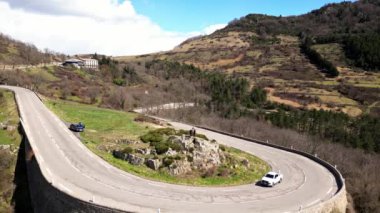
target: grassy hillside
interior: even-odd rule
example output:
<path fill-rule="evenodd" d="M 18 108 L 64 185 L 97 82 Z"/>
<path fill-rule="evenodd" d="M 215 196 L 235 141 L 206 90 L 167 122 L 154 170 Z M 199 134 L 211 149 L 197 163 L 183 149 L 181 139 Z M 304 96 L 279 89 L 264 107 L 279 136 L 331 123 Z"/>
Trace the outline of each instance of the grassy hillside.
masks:
<path fill-rule="evenodd" d="M 131 57 L 120 57 L 116 58 L 122 63 L 131 64 L 141 64 L 148 63 L 153 60 L 165 60 L 193 65 L 203 70 L 226 73 L 234 77 L 242 77 L 248 79 L 251 85 L 266 88 L 269 94 L 269 100 L 278 103 L 298 108 L 331 110 L 337 112 L 343 112 L 355 117 L 367 112 L 378 117 L 377 110 L 370 110 L 375 102 L 380 99 L 380 74 L 377 70 L 365 71 L 360 67 L 356 67 L 352 59 L 346 56 L 344 41 L 354 35 L 360 37 L 364 34 L 376 32 L 380 21 L 380 7 L 378 1 L 358 1 L 354 3 L 347 2 L 338 4 L 329 4 L 322 8 L 301 16 L 285 17 L 277 17 L 254 14 L 233 21 L 224 29 L 220 30 L 209 36 L 196 37 L 184 42 L 173 50 L 169 52 Z M 336 67 L 339 72 L 339 76 L 331 78 L 324 73 L 322 68 L 311 61 L 309 57 L 300 48 L 304 38 L 299 35 L 308 36 L 313 41 L 311 48 L 326 61 Z M 363 99 L 353 95 L 359 91 L 366 94 Z M 349 87 L 351 92 L 343 91 L 341 87 Z"/>

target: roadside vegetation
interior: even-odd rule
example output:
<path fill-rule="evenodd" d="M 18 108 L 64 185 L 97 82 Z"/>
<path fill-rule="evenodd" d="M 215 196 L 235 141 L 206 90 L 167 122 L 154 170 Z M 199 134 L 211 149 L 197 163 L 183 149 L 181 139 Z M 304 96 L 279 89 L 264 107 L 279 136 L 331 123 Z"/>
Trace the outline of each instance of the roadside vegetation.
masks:
<path fill-rule="evenodd" d="M 331 142 L 318 137 L 300 133 L 294 130 L 276 127 L 262 120 L 257 120 L 251 117 L 241 117 L 237 119 L 225 118 L 220 117 L 217 113 L 212 113 L 205 107 L 172 110 L 164 110 L 154 114 L 154 115 L 192 124 L 204 126 L 247 137 L 272 143 L 304 151 L 314 155 L 314 154 L 333 165 L 337 165 L 338 170 L 340 171 L 345 179 L 348 193 L 349 209 L 354 208 L 360 212 L 378 212 L 378 198 L 380 194 L 380 187 L 376 171 L 380 171 L 380 158 L 379 154 L 369 153 L 361 149 L 357 149 L 345 146 L 346 145 Z"/>
<path fill-rule="evenodd" d="M 13 212 L 13 208 L 12 199 L 14 191 L 14 176 L 17 159 L 17 155 L 18 149 L 21 139 L 21 137 L 18 131 L 19 119 L 18 114 L 17 107 L 15 102 L 13 93 L 2 89 L 0 91 L 0 172 L 0 212 Z"/>
<path fill-rule="evenodd" d="M 171 148 L 178 151 L 180 150 L 179 145 L 167 140 L 169 136 L 164 136 L 168 131 L 173 133 L 173 135 L 184 134 L 188 131 L 176 131 L 172 129 L 162 129 L 166 124 L 151 123 L 145 118 L 141 123 L 141 119 L 137 114 L 100 108 L 92 106 L 69 102 L 53 100 L 46 100 L 45 103 L 48 107 L 66 122 L 83 122 L 86 126 L 85 132 L 81 133 L 81 138 L 84 144 L 92 151 L 113 165 L 123 170 L 142 177 L 154 180 L 178 184 L 201 186 L 217 186 L 236 185 L 254 183 L 258 180 L 269 170 L 269 166 L 264 162 L 256 157 L 242 151 L 224 146 L 220 146 L 226 156 L 226 163 L 218 167 L 214 167 L 204 170 L 193 170 L 178 176 L 172 174 L 165 168 L 183 159 L 190 159 L 190 157 L 179 153 L 174 156 L 162 156 Z M 115 150 L 121 150 L 120 154 L 132 154 L 140 156 L 136 151 L 149 148 L 149 143 L 156 152 L 156 154 L 141 155 L 143 160 L 145 158 L 159 159 L 163 161 L 161 169 L 155 171 L 143 164 L 139 165 L 134 165 L 124 160 L 115 157 Z M 206 140 L 205 136 L 197 135 L 197 136 Z"/>
<path fill-rule="evenodd" d="M 380 129 L 380 122 L 379 118 L 364 116 L 353 118 L 345 114 L 345 113 L 321 110 L 316 110 L 298 109 L 284 105 L 280 105 L 273 103 L 267 102 L 267 93 L 265 89 L 258 87 L 249 88 L 249 84 L 247 80 L 243 78 L 232 78 L 224 74 L 203 72 L 192 66 L 175 63 L 155 61 L 150 66 L 155 65 L 153 70 L 156 76 L 165 76 L 165 78 L 186 78 L 189 82 L 198 81 L 202 82 L 200 90 L 211 98 L 205 104 L 210 111 L 217 113 L 221 116 L 227 118 L 236 118 L 248 116 L 266 120 L 272 124 L 281 128 L 293 129 L 300 132 L 318 136 L 321 138 L 349 146 L 366 150 L 372 152 L 380 152 L 380 136 L 377 129 Z M 378 99 L 376 94 L 373 101 Z"/>

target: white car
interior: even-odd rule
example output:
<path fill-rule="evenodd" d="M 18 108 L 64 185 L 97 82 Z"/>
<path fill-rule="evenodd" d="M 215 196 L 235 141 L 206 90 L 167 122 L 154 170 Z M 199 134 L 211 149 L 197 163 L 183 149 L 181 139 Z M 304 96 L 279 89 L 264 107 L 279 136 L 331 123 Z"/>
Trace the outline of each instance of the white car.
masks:
<path fill-rule="evenodd" d="M 271 186 L 271 187 L 277 184 L 282 182 L 283 178 L 283 175 L 275 172 L 268 172 L 261 180 L 261 185 L 267 186 Z"/>

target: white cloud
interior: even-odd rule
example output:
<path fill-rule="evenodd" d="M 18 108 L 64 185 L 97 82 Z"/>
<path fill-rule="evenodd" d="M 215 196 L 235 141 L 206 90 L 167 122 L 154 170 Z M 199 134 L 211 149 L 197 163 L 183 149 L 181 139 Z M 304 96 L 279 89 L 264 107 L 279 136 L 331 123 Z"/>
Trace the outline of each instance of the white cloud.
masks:
<path fill-rule="evenodd" d="M 204 34 L 209 35 L 220 29 L 224 28 L 228 25 L 226 24 L 214 24 L 216 25 L 211 25 L 205 28 L 203 31 Z"/>
<path fill-rule="evenodd" d="M 120 18 L 133 18 L 137 15 L 130 1 L 128 0 L 124 1 L 120 3 L 116 0 L 1 0 L 7 2 L 13 8 L 18 9 L 22 9 L 26 11 L 35 12 L 44 14 L 59 15 L 65 15 L 86 16 L 90 17 L 107 19 Z"/>
<path fill-rule="evenodd" d="M 204 33 L 208 34 L 223 25 L 214 25 L 207 28 L 202 32 L 185 33 L 171 32 L 165 31 L 146 17 L 136 13 L 130 1 L 128 0 L 120 4 L 115 0 L 0 0 L 0 32 L 11 36 L 16 39 L 34 44 L 41 49 L 48 48 L 52 50 L 68 54 L 89 53 L 99 53 L 111 55 L 131 55 L 148 53 L 160 51 L 169 50 L 188 38 L 197 35 Z"/>

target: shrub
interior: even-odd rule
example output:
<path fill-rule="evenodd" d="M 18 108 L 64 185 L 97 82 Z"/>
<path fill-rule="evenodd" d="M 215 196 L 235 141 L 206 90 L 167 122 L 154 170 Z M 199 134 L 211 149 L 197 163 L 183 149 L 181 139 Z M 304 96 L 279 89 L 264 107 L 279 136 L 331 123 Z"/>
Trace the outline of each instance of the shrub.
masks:
<path fill-rule="evenodd" d="M 120 78 L 115 78 L 114 80 L 113 78 L 113 83 L 116 85 L 121 86 L 125 85 L 125 80 L 124 80 Z"/>
<path fill-rule="evenodd" d="M 169 147 L 173 150 L 177 151 L 178 152 L 182 150 L 183 148 L 180 144 L 170 141 L 167 142 L 168 147 Z"/>
<path fill-rule="evenodd" d="M 217 175 L 221 177 L 225 177 L 229 176 L 230 172 L 230 170 L 229 169 L 224 167 L 220 167 L 218 170 L 218 174 Z"/>
<path fill-rule="evenodd" d="M 126 154 L 130 154 L 134 152 L 134 149 L 130 147 L 126 147 L 126 148 L 122 150 L 122 153 Z"/>
<path fill-rule="evenodd" d="M 176 160 L 182 160 L 182 157 L 179 155 L 177 155 L 173 158 Z"/>
<path fill-rule="evenodd" d="M 178 131 L 177 131 L 176 135 L 179 136 L 190 134 L 188 133 L 190 132 L 182 129 Z"/>
<path fill-rule="evenodd" d="M 193 162 L 193 160 L 194 160 L 192 156 L 188 155 L 187 158 L 188 163 L 189 162 Z"/>
<path fill-rule="evenodd" d="M 167 152 L 169 148 L 167 144 L 166 143 L 162 143 L 156 142 L 158 143 L 151 144 L 154 146 L 157 153 L 158 154 L 160 155 L 163 154 Z"/>
<path fill-rule="evenodd" d="M 205 135 L 201 134 L 196 134 L 196 137 L 203 139 L 208 141 L 208 139 Z"/>
<path fill-rule="evenodd" d="M 145 143 L 158 143 L 163 141 L 163 136 L 160 134 L 154 131 L 151 131 L 144 135 L 139 138 Z"/>
<path fill-rule="evenodd" d="M 152 131 L 162 135 L 166 135 L 168 136 L 177 134 L 176 133 L 176 131 L 174 129 L 170 128 L 163 128 L 155 130 Z"/>
<path fill-rule="evenodd" d="M 163 159 L 163 164 L 165 167 L 169 167 L 174 161 L 172 157 L 167 157 Z"/>
<path fill-rule="evenodd" d="M 217 171 L 217 168 L 216 167 L 212 167 L 207 170 L 205 172 L 202 176 L 202 178 L 206 178 L 215 176 Z"/>

